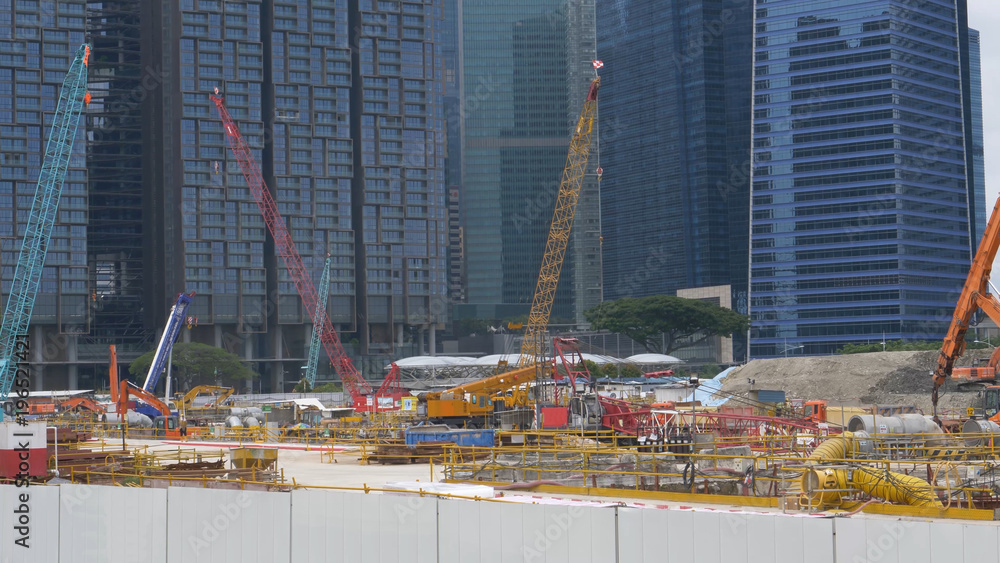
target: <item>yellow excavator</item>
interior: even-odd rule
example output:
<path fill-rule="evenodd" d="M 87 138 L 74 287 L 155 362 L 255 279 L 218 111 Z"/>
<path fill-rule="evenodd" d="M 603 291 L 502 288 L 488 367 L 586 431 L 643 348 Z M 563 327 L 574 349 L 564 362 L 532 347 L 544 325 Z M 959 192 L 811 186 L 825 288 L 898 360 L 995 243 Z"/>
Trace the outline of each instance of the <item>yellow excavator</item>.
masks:
<path fill-rule="evenodd" d="M 577 125 L 570 143 L 566 165 L 563 172 L 549 233 L 518 362 L 517 369 L 443 391 L 424 394 L 427 405 L 427 417 L 433 421 L 466 426 L 483 426 L 490 424 L 489 417 L 501 401 L 505 410 L 523 409 L 530 405 L 532 383 L 541 377 L 543 370 L 552 369 L 545 355 L 546 332 L 553 304 L 591 149 L 593 129 L 601 80 L 599 76 L 592 79 Z M 522 426 L 526 421 L 520 421 L 516 425 Z M 595 69 L 600 67 L 595 60 Z M 598 166 L 598 177 L 602 174 Z"/>
<path fill-rule="evenodd" d="M 197 411 L 216 411 L 230 397 L 234 394 L 235 389 L 228 387 L 209 385 L 200 385 L 193 388 L 179 398 L 179 411 L 182 417 L 186 417 Z M 215 395 L 215 400 L 210 404 L 203 407 L 194 407 L 194 399 L 200 395 L 210 393 Z"/>

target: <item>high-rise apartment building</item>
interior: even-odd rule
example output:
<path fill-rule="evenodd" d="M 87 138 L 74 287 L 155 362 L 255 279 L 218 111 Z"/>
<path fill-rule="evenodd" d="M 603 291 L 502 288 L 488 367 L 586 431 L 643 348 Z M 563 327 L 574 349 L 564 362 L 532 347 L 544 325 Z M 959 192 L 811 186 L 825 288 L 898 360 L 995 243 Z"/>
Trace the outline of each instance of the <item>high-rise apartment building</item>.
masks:
<path fill-rule="evenodd" d="M 593 0 L 567 3 L 561 0 L 515 0 L 504 2 L 465 0 L 461 3 L 463 80 L 462 89 L 463 228 L 465 248 L 466 304 L 456 305 L 456 318 L 474 317 L 503 319 L 526 314 L 530 308 L 569 143 L 593 73 L 595 26 Z M 599 197 L 595 172 L 598 160 L 595 149 L 588 169 L 552 314 L 553 321 L 581 322 L 582 311 L 601 302 Z"/>
<path fill-rule="evenodd" d="M 315 284 L 328 254 L 334 259 L 328 312 L 357 360 L 371 356 L 374 377 L 403 340 L 426 340 L 445 321 L 447 282 L 447 209 L 444 168 L 443 68 L 440 49 L 441 0 L 374 3 L 362 0 L 233 0 L 17 2 L 0 1 L 0 83 L 13 91 L 0 104 L 5 149 L 0 197 L 21 194 L 27 213 L 42 152 L 43 114 L 54 110 L 56 91 L 75 48 L 87 37 L 94 42 L 90 82 L 93 98 L 69 176 L 33 322 L 40 336 L 62 335 L 51 357 L 39 358 L 52 386 L 103 385 L 108 343 L 119 343 L 124 360 L 149 348 L 178 292 L 196 292 L 183 338 L 225 347 L 251 361 L 264 376 L 263 387 L 277 390 L 298 379 L 308 346 L 311 324 L 232 154 L 210 95 L 218 87 L 251 147 Z M 0 219 L 5 264 L 12 264 L 19 217 Z M 91 379 L 85 383 L 75 378 L 82 369 Z M 332 372 L 322 361 L 320 377 Z M 9 267 L 2 272 L 9 290 Z"/>
<path fill-rule="evenodd" d="M 940 339 L 947 326 L 969 266 L 978 201 L 966 159 L 972 124 L 968 89 L 963 87 L 965 13 L 963 0 L 908 2 L 841 0 L 833 2 L 757 1 L 755 40 L 752 223 L 752 356 L 833 353 L 845 343 Z"/>
<path fill-rule="evenodd" d="M 598 55 L 605 63 L 600 114 L 602 133 L 600 157 L 604 172 L 601 190 L 605 300 L 673 293 L 685 289 L 730 285 L 733 309 L 746 314 L 748 282 L 751 67 L 753 10 L 751 0 L 676 2 L 649 0 L 624 0 L 598 3 Z M 734 355 L 738 359 L 746 356 L 745 338 L 736 337 Z"/>
<path fill-rule="evenodd" d="M 85 4 L 83 0 L 60 2 L 17 2 L 13 0 L 0 0 L 0 265 L 1 305 L 6 305 L 16 262 L 35 193 L 52 115 L 55 111 L 59 90 L 75 54 L 86 38 Z M 87 254 L 88 174 L 85 158 L 87 144 L 85 128 L 81 126 L 75 139 L 56 224 L 53 230 L 47 259 L 34 308 L 30 334 L 35 361 L 40 361 L 43 349 L 53 360 L 76 361 L 77 335 L 89 332 L 90 291 Z M 33 376 L 36 384 L 50 377 L 52 385 L 81 384 L 74 366 L 51 374 L 35 369 Z"/>

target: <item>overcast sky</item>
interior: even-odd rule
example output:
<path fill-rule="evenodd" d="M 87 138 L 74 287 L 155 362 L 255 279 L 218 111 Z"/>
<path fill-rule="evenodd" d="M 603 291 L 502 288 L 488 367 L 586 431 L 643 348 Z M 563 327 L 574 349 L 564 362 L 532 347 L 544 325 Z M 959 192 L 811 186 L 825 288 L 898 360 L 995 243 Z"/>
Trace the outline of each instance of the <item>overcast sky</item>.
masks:
<path fill-rule="evenodd" d="M 969 25 L 981 32 L 982 54 L 982 70 L 984 118 L 984 137 L 986 174 L 987 218 L 991 213 L 1000 189 L 1000 108 L 997 103 L 1000 95 L 1000 39 L 993 31 L 1000 29 L 1000 3 L 996 0 L 969 0 Z"/>

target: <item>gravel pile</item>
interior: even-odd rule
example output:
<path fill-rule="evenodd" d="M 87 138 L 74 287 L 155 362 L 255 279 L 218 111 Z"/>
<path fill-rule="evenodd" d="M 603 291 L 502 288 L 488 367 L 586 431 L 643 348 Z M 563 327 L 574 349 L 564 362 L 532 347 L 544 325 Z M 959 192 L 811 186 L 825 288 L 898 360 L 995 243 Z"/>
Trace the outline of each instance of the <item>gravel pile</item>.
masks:
<path fill-rule="evenodd" d="M 722 389 L 722 393 L 744 395 L 751 389 L 747 379 L 755 380 L 754 388 L 784 390 L 790 399 L 825 399 L 835 404 L 865 406 L 869 405 L 912 404 L 930 414 L 932 381 L 930 374 L 936 366 L 939 353 L 935 351 L 887 352 L 811 357 L 794 357 L 751 361 L 733 371 L 726 379 Z M 976 403 L 974 392 L 959 391 L 954 383 L 948 383 L 942 391 L 939 409 L 963 409 Z M 988 358 L 992 350 L 970 350 L 955 366 L 972 366 L 977 358 Z"/>

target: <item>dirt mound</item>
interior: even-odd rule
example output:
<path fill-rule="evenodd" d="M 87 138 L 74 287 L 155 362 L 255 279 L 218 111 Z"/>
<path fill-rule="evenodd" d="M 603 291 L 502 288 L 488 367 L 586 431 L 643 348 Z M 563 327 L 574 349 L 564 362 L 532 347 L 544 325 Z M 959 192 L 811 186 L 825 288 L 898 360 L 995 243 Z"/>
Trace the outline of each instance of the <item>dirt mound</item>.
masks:
<path fill-rule="evenodd" d="M 889 352 L 810 357 L 794 357 L 751 361 L 732 372 L 726 379 L 722 389 L 723 394 L 745 395 L 751 389 L 748 380 L 754 380 L 753 388 L 783 390 L 790 399 L 825 399 L 836 404 L 854 405 L 887 404 L 913 404 L 929 413 L 931 408 L 930 397 L 933 382 L 930 375 L 936 366 L 939 353 L 935 351 Z M 948 383 L 942 392 L 939 409 L 962 409 L 973 404 L 976 395 L 966 392 L 956 392 L 955 383 Z M 973 365 L 978 358 L 988 358 L 992 350 L 971 350 L 955 364 L 959 366 Z"/>

